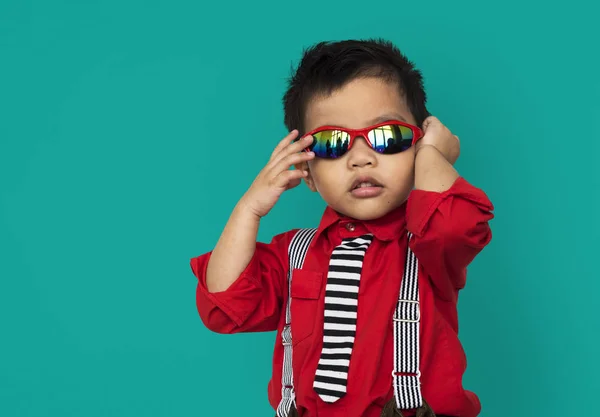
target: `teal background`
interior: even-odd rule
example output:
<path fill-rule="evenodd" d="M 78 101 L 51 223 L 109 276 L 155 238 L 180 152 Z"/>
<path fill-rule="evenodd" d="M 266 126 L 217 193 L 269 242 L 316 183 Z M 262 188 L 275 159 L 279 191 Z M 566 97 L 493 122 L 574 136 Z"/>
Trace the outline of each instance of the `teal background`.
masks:
<path fill-rule="evenodd" d="M 425 73 L 431 111 L 461 137 L 462 151 L 457 169 L 469 180 L 486 191 L 496 206 L 493 243 L 472 263 L 469 283 L 460 301 L 461 335 L 470 361 L 464 384 L 481 396 L 484 417 L 574 415 L 572 407 L 591 406 L 591 415 L 597 412 L 599 319 L 597 310 L 600 176 L 597 171 L 600 101 L 597 6 L 591 2 L 481 1 L 277 2 L 229 2 L 147 1 L 1 1 L 0 6 L 0 416 L 89 416 L 212 416 L 238 406 L 246 416 L 272 416 L 266 396 L 274 334 L 216 335 L 204 328 L 195 309 L 195 281 L 188 259 L 212 248 L 232 208 L 284 133 L 281 99 L 290 67 L 305 47 L 320 40 L 382 36 L 395 42 Z M 262 225 L 259 238 L 268 241 L 274 233 L 317 223 L 324 204 L 304 187 L 288 192 Z M 233 138 L 241 145 L 225 152 L 225 141 Z"/>

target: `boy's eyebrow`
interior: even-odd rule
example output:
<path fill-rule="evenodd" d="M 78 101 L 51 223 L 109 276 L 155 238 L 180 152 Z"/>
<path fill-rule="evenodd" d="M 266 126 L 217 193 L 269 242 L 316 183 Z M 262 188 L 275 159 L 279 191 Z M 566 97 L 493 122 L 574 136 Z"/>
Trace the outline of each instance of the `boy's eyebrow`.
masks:
<path fill-rule="evenodd" d="M 372 125 L 392 120 L 397 120 L 405 122 L 407 122 L 405 118 L 400 115 L 396 113 L 389 113 L 391 114 L 386 114 L 382 116 L 377 117 L 374 119 L 370 121 L 369 125 Z"/>
<path fill-rule="evenodd" d="M 367 126 L 371 126 L 380 123 L 393 120 L 397 120 L 402 121 L 406 123 L 408 123 L 408 122 L 404 117 L 397 113 L 389 113 L 382 116 L 379 116 L 371 120 L 367 125 Z M 327 123 L 320 126 L 336 126 L 343 127 L 343 125 L 332 123 Z"/>

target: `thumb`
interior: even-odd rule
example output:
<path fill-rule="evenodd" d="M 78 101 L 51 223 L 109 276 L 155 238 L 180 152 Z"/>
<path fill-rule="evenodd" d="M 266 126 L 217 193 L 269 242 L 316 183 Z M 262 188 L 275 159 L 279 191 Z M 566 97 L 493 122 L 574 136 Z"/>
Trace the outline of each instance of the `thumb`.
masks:
<path fill-rule="evenodd" d="M 288 182 L 285 188 L 288 190 L 297 187 L 302 181 L 302 179 L 300 178 L 294 178 L 289 181 Z"/>

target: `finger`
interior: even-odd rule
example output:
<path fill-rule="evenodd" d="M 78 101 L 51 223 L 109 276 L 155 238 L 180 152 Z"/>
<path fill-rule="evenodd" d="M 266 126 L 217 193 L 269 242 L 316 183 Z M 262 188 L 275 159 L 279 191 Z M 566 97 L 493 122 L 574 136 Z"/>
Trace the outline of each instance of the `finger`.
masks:
<path fill-rule="evenodd" d="M 289 146 L 290 142 L 297 138 L 298 132 L 298 130 L 294 129 L 287 135 L 282 139 L 273 151 L 270 157 L 269 161 L 271 161 L 287 146 Z"/>
<path fill-rule="evenodd" d="M 294 165 L 314 159 L 315 155 L 314 152 L 301 152 L 288 155 L 279 160 L 278 162 L 273 164 L 267 171 L 267 175 L 274 177 L 280 174 L 280 173 L 288 170 Z"/>
<path fill-rule="evenodd" d="M 287 186 L 286 185 L 286 190 L 288 190 L 297 187 L 302 181 L 302 179 L 300 178 L 294 178 L 290 180 L 289 179 Z"/>
<path fill-rule="evenodd" d="M 430 116 L 426 118 L 423 123 L 423 129 L 426 130 L 430 127 L 439 123 L 441 124 L 441 122 L 434 116 Z"/>
<path fill-rule="evenodd" d="M 276 176 L 274 180 L 273 185 L 286 188 L 286 189 L 296 187 L 301 181 L 301 179 L 307 176 L 307 171 L 303 170 L 289 170 L 283 172 Z M 298 182 L 298 184 L 294 183 Z"/>
<path fill-rule="evenodd" d="M 307 136 L 297 141 L 292 143 L 280 150 L 278 155 L 274 156 L 274 157 L 269 163 L 269 165 L 273 166 L 277 164 L 284 158 L 292 154 L 297 154 L 305 149 L 311 144 L 313 140 L 312 136 Z"/>
<path fill-rule="evenodd" d="M 456 135 L 454 135 L 455 139 L 459 142 L 460 142 L 460 140 L 458 136 Z"/>

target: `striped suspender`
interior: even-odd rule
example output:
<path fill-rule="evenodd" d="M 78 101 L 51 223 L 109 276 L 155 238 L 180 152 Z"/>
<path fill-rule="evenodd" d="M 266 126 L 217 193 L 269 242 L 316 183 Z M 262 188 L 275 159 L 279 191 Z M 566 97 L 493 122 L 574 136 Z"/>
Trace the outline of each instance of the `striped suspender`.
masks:
<path fill-rule="evenodd" d="M 398 409 L 403 410 L 419 408 L 423 403 L 421 388 L 419 364 L 420 348 L 419 349 L 420 311 L 418 281 L 418 261 L 413 252 L 408 247 L 403 279 L 401 283 L 400 294 L 393 318 L 394 336 L 394 368 L 392 375 L 395 400 Z M 293 270 L 302 268 L 310 243 L 316 233 L 316 229 L 300 229 L 291 240 L 289 248 L 288 295 L 286 310 L 286 323 L 282 332 L 282 340 L 284 348 L 284 353 L 282 379 L 282 398 L 277 409 L 277 417 L 287 417 L 292 404 L 295 404 L 295 395 L 293 386 L 292 357 L 291 312 L 291 286 Z M 409 233 L 409 242 L 413 234 Z"/>
<path fill-rule="evenodd" d="M 288 251 L 289 260 L 288 281 L 288 298 L 286 308 L 286 323 L 282 332 L 282 341 L 284 348 L 284 353 L 282 377 L 282 398 L 277 409 L 277 417 L 287 417 L 291 407 L 295 402 L 295 395 L 293 385 L 292 358 L 291 308 L 291 287 L 293 270 L 302 268 L 309 245 L 318 229 L 301 229 L 295 234 L 290 243 Z"/>
<path fill-rule="evenodd" d="M 420 384 L 420 375 L 419 364 L 420 350 L 419 346 L 420 340 L 419 334 L 420 326 L 420 311 L 418 281 L 418 260 L 408 246 L 403 278 L 401 285 L 399 298 L 393 319 L 394 335 L 394 368 L 392 376 L 394 392 L 397 408 L 403 410 L 419 408 L 423 403 Z M 413 234 L 408 233 L 409 242 Z"/>

